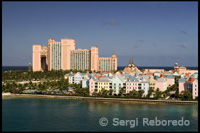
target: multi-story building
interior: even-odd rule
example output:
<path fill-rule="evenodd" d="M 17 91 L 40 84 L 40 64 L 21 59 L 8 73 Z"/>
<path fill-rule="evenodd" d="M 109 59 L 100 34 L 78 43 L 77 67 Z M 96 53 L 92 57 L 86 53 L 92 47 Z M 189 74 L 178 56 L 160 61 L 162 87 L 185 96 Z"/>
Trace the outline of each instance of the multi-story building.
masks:
<path fill-rule="evenodd" d="M 50 38 L 48 41 L 48 47 L 45 46 L 41 47 L 41 45 L 33 45 L 33 58 L 32 62 L 33 66 L 33 71 L 55 70 L 76 70 L 83 70 L 100 71 L 102 72 L 107 71 L 113 71 L 117 70 L 117 58 L 115 54 L 114 55 L 113 53 L 111 57 L 98 57 L 99 53 L 98 48 L 97 46 L 93 47 L 93 45 L 90 50 L 86 49 L 75 49 L 75 40 L 73 39 L 61 39 L 60 43 L 55 41 L 55 40 Z"/>
<path fill-rule="evenodd" d="M 126 93 L 130 93 L 128 92 L 133 91 L 134 88 L 137 92 L 139 88 L 139 81 L 136 77 L 132 76 L 129 77 L 127 77 L 126 82 Z"/>
<path fill-rule="evenodd" d="M 120 75 L 116 75 L 114 78 L 113 76 L 112 83 L 113 94 L 119 94 L 119 91 L 124 87 L 123 84 L 123 79 Z"/>
<path fill-rule="evenodd" d="M 167 86 L 167 82 L 165 78 L 161 77 L 159 78 L 158 78 L 155 84 L 155 91 L 158 87 L 159 89 L 159 90 L 163 92 L 163 90 L 164 92 L 167 88 L 166 84 Z"/>
<path fill-rule="evenodd" d="M 198 98 L 198 80 L 193 78 L 194 77 L 190 77 L 186 82 L 186 91 L 190 91 L 192 93 L 192 97 L 194 100 L 197 96 Z"/>

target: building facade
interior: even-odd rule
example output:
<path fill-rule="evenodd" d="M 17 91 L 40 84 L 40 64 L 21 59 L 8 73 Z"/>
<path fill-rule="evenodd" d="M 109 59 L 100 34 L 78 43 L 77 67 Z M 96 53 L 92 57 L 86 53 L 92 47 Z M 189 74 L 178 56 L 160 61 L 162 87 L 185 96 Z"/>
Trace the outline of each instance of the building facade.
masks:
<path fill-rule="evenodd" d="M 33 71 L 55 70 L 84 70 L 99 71 L 103 72 L 108 71 L 106 72 L 118 70 L 117 69 L 117 58 L 115 54 L 114 55 L 113 53 L 111 57 L 98 57 L 99 53 L 98 48 L 97 46 L 92 46 L 91 49 L 75 49 L 75 39 L 61 39 L 60 43 L 55 41 L 55 40 L 50 38 L 48 41 L 48 46 L 34 45 L 33 46 L 33 56 L 32 61 L 33 67 Z"/>

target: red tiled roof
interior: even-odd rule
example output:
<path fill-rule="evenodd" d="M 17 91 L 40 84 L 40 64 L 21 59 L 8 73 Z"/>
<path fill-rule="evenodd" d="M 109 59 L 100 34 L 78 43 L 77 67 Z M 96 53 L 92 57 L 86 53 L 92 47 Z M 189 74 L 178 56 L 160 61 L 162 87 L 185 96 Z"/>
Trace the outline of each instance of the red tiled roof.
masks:
<path fill-rule="evenodd" d="M 190 77 L 187 82 L 193 82 L 194 80 L 194 78 L 192 77 Z"/>
<path fill-rule="evenodd" d="M 98 75 L 93 75 L 93 76 L 97 77 L 101 77 Z"/>
<path fill-rule="evenodd" d="M 164 78 L 166 77 L 162 74 L 159 76 Z"/>
<path fill-rule="evenodd" d="M 153 75 L 155 73 L 148 73 L 145 75 Z"/>
<path fill-rule="evenodd" d="M 185 73 L 185 77 L 186 77 L 191 73 Z"/>

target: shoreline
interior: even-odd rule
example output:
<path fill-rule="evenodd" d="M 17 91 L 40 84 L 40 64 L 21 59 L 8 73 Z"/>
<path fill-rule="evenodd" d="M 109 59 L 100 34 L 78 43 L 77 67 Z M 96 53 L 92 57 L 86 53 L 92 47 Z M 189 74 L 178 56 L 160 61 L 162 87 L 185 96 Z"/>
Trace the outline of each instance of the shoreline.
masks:
<path fill-rule="evenodd" d="M 198 101 L 180 101 L 164 100 L 158 100 L 142 99 L 133 99 L 129 98 L 131 99 L 121 98 L 111 98 L 95 97 L 90 97 L 74 96 L 63 96 L 49 95 L 45 95 L 29 94 L 2 94 L 2 100 L 3 98 L 12 97 L 18 97 L 35 98 L 49 98 L 66 99 L 83 100 L 95 100 L 102 101 L 119 102 L 130 102 L 137 103 L 154 104 L 194 104 L 198 105 Z"/>

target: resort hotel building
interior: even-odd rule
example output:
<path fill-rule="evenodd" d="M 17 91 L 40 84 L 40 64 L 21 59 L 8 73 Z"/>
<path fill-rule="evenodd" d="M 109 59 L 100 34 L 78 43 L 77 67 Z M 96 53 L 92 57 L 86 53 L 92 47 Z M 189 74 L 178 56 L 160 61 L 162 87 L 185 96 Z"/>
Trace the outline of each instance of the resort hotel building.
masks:
<path fill-rule="evenodd" d="M 33 46 L 32 67 L 33 71 L 55 70 L 87 70 L 103 72 L 109 72 L 117 70 L 117 58 L 115 54 L 114 55 L 113 53 L 111 57 L 99 57 L 99 53 L 98 48 L 97 46 L 92 46 L 91 49 L 75 49 L 75 39 L 61 39 L 60 43 L 55 41 L 55 40 L 50 38 L 48 41 L 48 46 L 34 45 Z"/>

